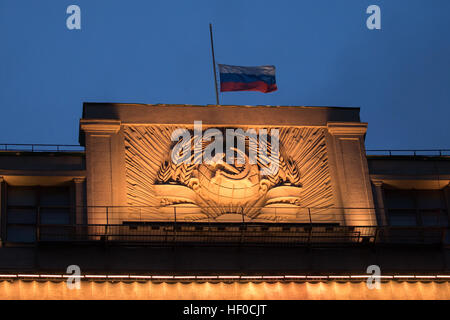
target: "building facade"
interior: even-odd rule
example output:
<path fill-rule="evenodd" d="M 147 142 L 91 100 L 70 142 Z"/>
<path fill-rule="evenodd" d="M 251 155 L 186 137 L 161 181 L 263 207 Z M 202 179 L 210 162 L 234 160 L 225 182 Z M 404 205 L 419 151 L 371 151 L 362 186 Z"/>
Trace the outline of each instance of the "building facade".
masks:
<path fill-rule="evenodd" d="M 358 108 L 315 107 L 149 105 L 125 104 L 84 103 L 79 133 L 80 146 L 4 145 L 0 155 L 1 228 L 0 275 L 1 298 L 99 298 L 220 299 L 379 298 L 384 299 L 409 298 L 450 299 L 449 240 L 448 234 L 450 199 L 450 159 L 448 151 L 366 152 L 364 145 L 367 123 L 361 122 Z M 76 265 L 81 269 L 81 289 L 71 290 L 66 287 L 67 266 Z M 379 269 L 380 287 L 373 289 L 368 287 L 369 265 Z M 187 154 L 189 161 L 177 162 L 174 157 Z M 223 147 L 220 152 L 210 146 L 218 140 Z M 225 161 L 228 150 L 232 150 L 234 162 Z M 209 152 L 215 161 L 202 161 Z M 275 162 L 271 161 L 275 148 L 279 151 Z M 251 153 L 263 156 L 252 162 Z"/>

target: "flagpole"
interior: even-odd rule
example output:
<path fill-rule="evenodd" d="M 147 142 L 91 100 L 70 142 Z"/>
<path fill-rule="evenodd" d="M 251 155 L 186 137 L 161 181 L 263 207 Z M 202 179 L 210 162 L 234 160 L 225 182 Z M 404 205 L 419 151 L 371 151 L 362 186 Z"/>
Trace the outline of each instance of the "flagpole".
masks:
<path fill-rule="evenodd" d="M 212 54 L 212 58 L 214 77 L 215 88 L 216 100 L 216 104 L 218 105 L 220 104 L 219 99 L 218 88 L 217 84 L 216 67 L 214 50 L 213 37 L 212 26 L 211 22 L 209 25 L 210 33 L 211 46 Z"/>

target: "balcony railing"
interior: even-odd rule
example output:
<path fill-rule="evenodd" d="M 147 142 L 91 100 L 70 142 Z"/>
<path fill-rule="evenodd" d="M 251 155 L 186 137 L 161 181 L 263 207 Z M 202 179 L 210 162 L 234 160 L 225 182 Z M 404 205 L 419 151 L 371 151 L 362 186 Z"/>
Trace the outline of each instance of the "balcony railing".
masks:
<path fill-rule="evenodd" d="M 85 151 L 85 147 L 78 145 L 56 144 L 18 144 L 0 143 L 0 151 L 11 151 L 34 152 L 81 152 Z"/>
<path fill-rule="evenodd" d="M 80 145 L 58 144 L 22 144 L 0 143 L 0 151 L 20 151 L 43 152 L 68 152 L 72 151 L 76 152 L 85 151 L 85 147 Z M 411 156 L 450 156 L 450 149 L 367 149 L 366 151 L 367 155 L 373 155 L 396 156 L 402 155 Z"/>
<path fill-rule="evenodd" d="M 106 206 L 76 207 L 48 207 L 20 206 L 7 206 L 7 220 L 3 241 L 7 243 L 79 243 L 86 242 L 93 243 L 161 245 L 239 245 L 262 246 L 272 245 L 289 246 L 329 246 L 379 244 L 407 244 L 422 245 L 450 244 L 449 219 L 447 209 L 424 210 L 405 209 L 399 213 L 415 219 L 406 219 L 409 225 L 400 223 L 405 219 L 400 219 L 398 210 L 394 210 L 396 220 L 388 221 L 389 225 L 375 225 L 375 208 L 339 208 L 335 207 L 319 208 L 295 208 L 296 213 L 283 211 L 286 207 L 270 208 L 269 220 L 249 217 L 242 213 L 198 219 L 192 219 L 185 210 L 191 207 L 170 207 L 170 212 L 163 207 L 164 211 L 159 211 L 160 207 L 145 206 L 141 207 L 110 207 Z M 74 223 L 82 220 L 89 216 L 88 223 Z M 384 208 L 385 213 L 389 213 L 390 209 Z M 203 207 L 204 211 L 211 207 Z"/>
<path fill-rule="evenodd" d="M 367 149 L 366 152 L 367 155 L 393 156 L 450 156 L 450 149 Z"/>
<path fill-rule="evenodd" d="M 40 225 L 36 227 L 36 238 L 32 243 L 70 243 L 125 244 L 158 246 L 177 245 L 189 245 L 202 246 L 206 245 L 241 246 L 321 246 L 330 247 L 352 245 L 438 245 L 447 243 L 448 227 L 393 227 L 316 225 L 292 224 L 218 223 L 210 224 L 204 223 L 131 223 L 130 224 L 110 225 L 93 224 L 89 225 Z M 13 225 L 20 228 L 20 223 Z"/>

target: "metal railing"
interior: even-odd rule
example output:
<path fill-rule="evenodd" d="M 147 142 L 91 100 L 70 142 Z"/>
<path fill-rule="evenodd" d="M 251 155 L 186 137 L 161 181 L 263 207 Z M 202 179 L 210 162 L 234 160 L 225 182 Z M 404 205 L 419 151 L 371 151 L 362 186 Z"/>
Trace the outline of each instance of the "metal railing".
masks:
<path fill-rule="evenodd" d="M 450 149 L 367 149 L 366 152 L 367 155 L 374 155 L 395 156 L 450 156 Z"/>
<path fill-rule="evenodd" d="M 272 224 L 287 223 L 299 223 L 312 225 L 317 224 L 349 225 L 409 226 L 450 226 L 450 214 L 446 208 L 425 207 L 421 208 L 393 208 L 333 207 L 269 206 L 255 206 L 244 209 L 238 206 L 231 213 L 229 206 L 206 206 L 196 207 L 179 205 L 171 206 L 67 206 L 55 205 L 51 206 L 21 205 L 7 205 L 6 212 L 21 210 L 33 216 L 33 224 L 38 224 L 49 220 L 56 211 L 60 216 L 65 215 L 67 222 L 84 221 L 90 224 L 101 224 L 110 225 L 128 223 L 146 223 L 150 222 L 161 223 L 181 222 L 192 223 L 198 222 L 215 223 L 237 222 L 254 223 L 268 223 Z M 8 220 L 18 222 L 11 215 Z M 382 222 L 381 215 L 386 219 Z"/>
<path fill-rule="evenodd" d="M 89 217 L 89 224 L 121 224 L 125 221 L 140 222 L 199 222 L 199 220 L 210 223 L 228 222 L 228 220 L 221 219 L 232 214 L 234 220 L 251 223 L 265 222 L 274 223 L 293 222 L 310 224 L 321 223 L 343 224 L 345 220 L 351 219 L 354 225 L 370 225 L 375 224 L 375 208 L 364 208 L 354 207 L 350 208 L 338 207 L 329 207 L 273 206 L 267 207 L 255 206 L 247 208 L 237 207 L 231 212 L 229 206 L 205 206 L 197 207 L 178 205 L 173 206 L 77 206 L 72 209 L 73 212 L 82 212 L 82 215 Z M 261 218 L 265 213 L 271 218 Z M 203 217 L 194 217 L 199 214 Z"/>
<path fill-rule="evenodd" d="M 0 143 L 0 151 L 12 151 L 45 152 L 81 152 L 85 151 L 85 147 L 78 145 L 56 144 L 18 144 Z"/>
<path fill-rule="evenodd" d="M 280 223 L 289 222 L 293 223 L 320 224 L 326 223 L 330 224 L 375 225 L 381 214 L 385 215 L 386 221 L 382 226 L 391 226 L 399 221 L 414 220 L 414 225 L 408 222 L 407 226 L 450 226 L 450 218 L 447 208 L 373 208 L 351 207 L 326 207 L 276 206 L 264 207 L 254 206 L 250 208 L 251 214 L 242 212 L 242 209 L 235 208 L 235 212 L 227 212 L 229 206 L 204 206 L 193 208 L 189 206 L 177 205 L 175 206 L 83 206 L 75 207 L 74 211 L 81 211 L 85 215 L 91 217 L 88 223 L 97 224 L 121 224 L 125 221 L 140 222 L 197 222 L 201 221 L 210 223 L 229 222 L 232 221 L 221 219 L 229 214 L 234 214 L 233 222 L 261 223 L 259 222 Z M 201 212 L 213 212 L 216 216 L 210 215 L 194 219 L 196 213 L 191 210 L 201 209 Z M 265 214 L 269 214 L 265 218 L 261 218 Z M 219 211 L 223 215 L 217 215 Z"/>
<path fill-rule="evenodd" d="M 270 220 L 259 218 L 258 213 L 253 219 L 242 213 L 234 213 L 231 217 L 227 215 L 194 219 L 189 216 L 190 207 L 169 207 L 144 206 L 140 207 L 116 206 L 63 207 L 7 206 L 8 221 L 4 235 L 6 242 L 53 242 L 60 242 L 139 243 L 149 245 L 193 244 L 200 245 L 292 245 L 296 246 L 313 245 L 398 244 L 450 244 L 450 235 L 447 231 L 450 224 L 448 212 L 444 209 L 406 209 L 402 210 L 385 208 L 377 209 L 393 214 L 388 216 L 387 225 L 377 225 L 375 221 L 376 208 L 304 207 L 294 208 L 297 212 L 286 212 L 286 207 L 270 207 Z M 207 212 L 212 207 L 202 207 L 202 211 Z M 14 212 L 22 212 L 17 217 Z M 267 208 L 254 207 L 258 210 Z"/>
<path fill-rule="evenodd" d="M 0 151 L 20 151 L 43 152 L 52 152 L 83 151 L 85 150 L 84 146 L 77 145 L 63 144 L 22 144 L 0 143 Z M 386 155 L 393 156 L 400 155 L 423 156 L 450 156 L 450 149 L 367 149 L 366 152 L 369 155 Z"/>
<path fill-rule="evenodd" d="M 381 227 L 317 225 L 313 226 L 301 224 L 254 224 L 222 223 L 217 224 L 199 223 L 149 223 L 145 224 L 113 225 L 40 225 L 38 229 L 37 241 L 41 243 L 70 242 L 91 242 L 117 244 L 138 244 L 162 246 L 169 245 L 192 245 L 199 246 L 206 245 L 247 246 L 329 246 L 364 245 L 376 244 L 381 245 L 438 245 L 446 242 L 448 228 L 442 227 Z"/>

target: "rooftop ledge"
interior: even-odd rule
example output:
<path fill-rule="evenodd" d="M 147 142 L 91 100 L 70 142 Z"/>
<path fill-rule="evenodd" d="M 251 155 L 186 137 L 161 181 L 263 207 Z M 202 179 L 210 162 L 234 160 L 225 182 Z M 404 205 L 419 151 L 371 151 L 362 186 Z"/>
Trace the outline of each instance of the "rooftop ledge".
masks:
<path fill-rule="evenodd" d="M 262 108 L 268 108 L 266 107 L 275 108 L 292 108 L 325 109 L 355 109 L 360 110 L 360 107 L 354 107 L 346 106 L 348 107 L 336 106 L 309 106 L 287 105 L 227 105 L 219 104 L 221 105 L 213 104 L 202 105 L 192 104 L 180 104 L 160 103 L 156 104 L 134 103 L 126 103 L 104 102 L 84 102 L 82 106 L 91 105 L 114 106 L 131 106 L 154 107 L 207 107 L 224 107 L 245 108 L 249 107 L 253 108 L 257 107 Z"/>
<path fill-rule="evenodd" d="M 222 125 L 249 126 L 253 125 L 268 126 L 272 125 L 283 126 L 327 126 L 327 122 L 360 122 L 360 108 L 326 107 L 284 106 L 275 106 L 203 105 L 159 104 L 137 104 L 115 103 L 83 103 L 83 120 L 120 120 L 122 124 L 191 124 L 195 121 L 201 121 L 209 125 Z"/>
<path fill-rule="evenodd" d="M 84 144 L 84 138 L 83 125 L 90 121 L 119 121 L 122 126 L 143 125 L 192 126 L 196 121 L 202 121 L 202 125 L 213 127 L 318 127 L 326 128 L 329 122 L 340 123 L 360 123 L 360 108 L 287 106 L 274 106 L 202 105 L 162 104 L 100 103 L 84 103 L 79 139 L 80 144 Z"/>

